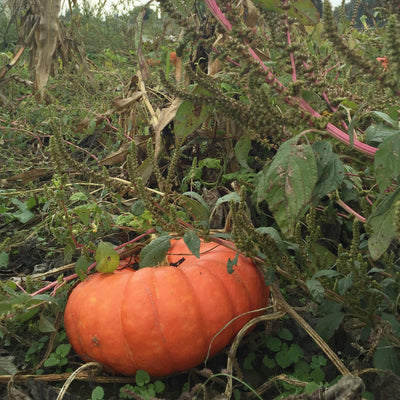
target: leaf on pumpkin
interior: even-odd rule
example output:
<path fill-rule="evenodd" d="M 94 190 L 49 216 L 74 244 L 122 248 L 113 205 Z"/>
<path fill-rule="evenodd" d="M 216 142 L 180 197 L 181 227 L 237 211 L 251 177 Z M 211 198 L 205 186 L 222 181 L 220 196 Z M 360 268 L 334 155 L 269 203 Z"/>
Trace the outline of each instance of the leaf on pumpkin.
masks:
<path fill-rule="evenodd" d="M 173 238 L 169 235 L 164 235 L 155 239 L 143 248 L 140 253 L 140 258 L 139 267 L 141 268 L 155 266 L 163 261 L 170 247 L 170 239 Z"/>
<path fill-rule="evenodd" d="M 101 241 L 98 245 L 95 255 L 95 259 L 97 264 L 96 268 L 98 272 L 106 273 L 110 273 L 114 271 L 119 265 L 120 257 L 118 253 L 114 249 L 114 244 L 107 242 L 103 242 Z"/>
<path fill-rule="evenodd" d="M 229 258 L 227 262 L 227 270 L 229 274 L 232 274 L 234 271 L 234 266 L 237 265 L 238 261 L 238 259 L 239 253 L 238 252 L 232 260 Z"/>
<path fill-rule="evenodd" d="M 311 199 L 312 193 L 318 177 L 317 170 L 317 165 L 312 147 L 307 144 L 297 144 L 299 137 L 296 137 L 287 141 L 281 145 L 271 164 L 265 167 L 256 177 L 256 188 L 255 190 L 256 202 L 267 201 L 270 209 L 273 213 L 275 219 L 284 235 L 289 237 L 293 236 L 295 226 L 299 219 L 304 213 Z"/>
<path fill-rule="evenodd" d="M 200 239 L 194 231 L 186 231 L 184 235 L 183 234 L 183 239 L 186 245 L 193 255 L 195 255 L 198 259 L 200 256 L 200 246 L 201 242 Z"/>

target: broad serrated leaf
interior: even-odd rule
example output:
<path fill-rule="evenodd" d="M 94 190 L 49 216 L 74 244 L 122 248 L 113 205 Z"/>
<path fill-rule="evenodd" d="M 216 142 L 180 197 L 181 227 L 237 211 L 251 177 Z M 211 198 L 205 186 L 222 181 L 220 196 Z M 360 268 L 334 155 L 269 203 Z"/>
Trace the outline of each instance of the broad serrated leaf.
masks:
<path fill-rule="evenodd" d="M 317 180 L 317 167 L 314 152 L 311 146 L 306 144 L 297 144 L 299 138 L 295 137 L 281 145 L 271 164 L 257 175 L 255 192 L 257 204 L 263 200 L 267 201 L 277 223 L 284 234 L 289 237 L 293 236 L 295 227 L 300 217 L 304 214 L 311 199 L 312 193 Z"/>
<path fill-rule="evenodd" d="M 195 255 L 198 259 L 200 256 L 200 247 L 201 241 L 200 239 L 194 231 L 186 231 L 184 235 L 183 234 L 183 239 L 186 245 L 193 255 Z"/>
<path fill-rule="evenodd" d="M 375 154 L 374 162 L 376 179 L 382 193 L 393 181 L 398 179 L 400 175 L 400 134 L 395 134 L 385 139 L 379 146 Z"/>
<path fill-rule="evenodd" d="M 155 239 L 143 248 L 140 253 L 140 257 L 139 268 L 150 267 L 155 266 L 163 261 L 170 247 L 170 240 L 172 237 L 168 235 L 164 235 L 159 237 Z"/>
<path fill-rule="evenodd" d="M 382 256 L 396 236 L 396 229 L 394 224 L 395 216 L 395 203 L 400 199 L 400 190 L 398 189 L 379 204 L 376 210 L 372 213 L 367 222 L 371 228 L 372 232 L 368 240 L 368 248 L 372 258 L 376 260 Z M 383 213 L 381 209 L 384 209 Z"/>
<path fill-rule="evenodd" d="M 114 245 L 111 243 L 101 241 L 98 245 L 95 255 L 95 259 L 97 264 L 96 267 L 97 271 L 103 273 L 110 273 L 114 271 L 119 265 L 120 257 L 118 253 L 114 249 Z"/>
<path fill-rule="evenodd" d="M 337 189 L 341 183 L 344 177 L 344 167 L 338 155 L 334 154 L 332 150 L 332 146 L 330 142 L 323 141 L 317 142 L 312 145 L 313 151 L 314 149 L 317 164 L 318 174 L 318 180 L 313 191 L 313 199 L 318 200 Z"/>

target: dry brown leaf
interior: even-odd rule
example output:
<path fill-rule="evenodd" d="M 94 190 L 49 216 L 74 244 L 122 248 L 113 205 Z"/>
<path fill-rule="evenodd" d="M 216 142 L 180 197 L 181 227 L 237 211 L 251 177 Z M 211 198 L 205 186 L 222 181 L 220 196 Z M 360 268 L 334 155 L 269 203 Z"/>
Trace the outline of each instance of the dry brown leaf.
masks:
<path fill-rule="evenodd" d="M 6 179 L 7 183 L 8 182 L 19 180 L 24 184 L 26 184 L 34 180 L 39 177 L 43 176 L 47 174 L 49 170 L 46 168 L 35 168 L 16 175 L 14 175 Z"/>
<path fill-rule="evenodd" d="M 137 91 L 130 96 L 126 98 L 118 99 L 114 100 L 113 104 L 119 112 L 120 111 L 126 108 L 127 108 L 137 101 L 143 96 L 143 92 L 139 91 Z"/>

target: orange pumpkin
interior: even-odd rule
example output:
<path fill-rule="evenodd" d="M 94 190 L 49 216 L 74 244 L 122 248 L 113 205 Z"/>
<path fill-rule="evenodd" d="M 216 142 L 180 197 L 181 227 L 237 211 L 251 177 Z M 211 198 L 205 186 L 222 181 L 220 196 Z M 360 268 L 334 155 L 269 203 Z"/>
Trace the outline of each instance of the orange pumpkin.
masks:
<path fill-rule="evenodd" d="M 151 376 L 162 376 L 192 368 L 204 361 L 208 354 L 213 355 L 229 344 L 243 325 L 261 312 L 250 313 L 235 319 L 238 315 L 267 306 L 269 290 L 265 285 L 264 279 L 251 260 L 240 254 L 232 275 L 227 272 L 227 260 L 235 258 L 236 252 L 214 243 L 201 243 L 200 258 L 193 257 L 182 239 L 172 241 L 168 257 L 170 264 L 185 259 L 178 267 L 170 266 L 154 268 L 144 268 L 137 271 L 127 268 L 110 273 L 97 273 L 90 276 L 73 290 L 68 300 L 64 315 L 65 327 L 70 343 L 84 361 L 100 361 L 109 371 L 126 375 L 134 375 L 139 369 L 147 371 Z"/>

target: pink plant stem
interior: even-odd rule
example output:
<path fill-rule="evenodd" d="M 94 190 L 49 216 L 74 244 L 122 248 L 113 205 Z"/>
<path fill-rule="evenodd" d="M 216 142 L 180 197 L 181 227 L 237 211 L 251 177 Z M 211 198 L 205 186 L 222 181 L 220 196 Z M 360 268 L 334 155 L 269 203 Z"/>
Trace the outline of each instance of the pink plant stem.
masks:
<path fill-rule="evenodd" d="M 227 31 L 231 31 L 232 25 L 227 19 L 220 9 L 215 0 L 204 0 L 211 12 Z M 259 62 L 261 67 L 267 72 L 267 82 L 271 84 L 277 84 L 282 90 L 288 90 L 276 77 L 262 61 L 250 46 L 248 47 L 249 53 L 253 58 Z M 332 136 L 348 146 L 351 146 L 349 136 L 331 123 L 328 123 L 324 129 Z M 373 158 L 377 150 L 377 149 L 373 147 L 354 139 L 353 148 L 363 153 L 369 157 Z M 311 114 L 312 117 L 318 118 L 322 117 L 311 105 L 302 98 L 293 98 L 294 101 L 298 103 L 301 108 Z M 287 99 L 287 103 L 291 104 L 292 100 Z"/>
<path fill-rule="evenodd" d="M 359 221 L 362 223 L 366 223 L 366 218 L 361 215 L 354 210 L 349 206 L 341 200 L 340 199 L 336 201 L 340 206 L 351 214 Z"/>

